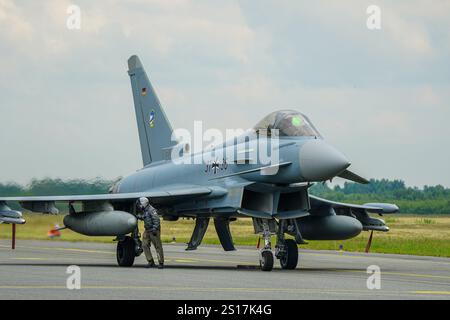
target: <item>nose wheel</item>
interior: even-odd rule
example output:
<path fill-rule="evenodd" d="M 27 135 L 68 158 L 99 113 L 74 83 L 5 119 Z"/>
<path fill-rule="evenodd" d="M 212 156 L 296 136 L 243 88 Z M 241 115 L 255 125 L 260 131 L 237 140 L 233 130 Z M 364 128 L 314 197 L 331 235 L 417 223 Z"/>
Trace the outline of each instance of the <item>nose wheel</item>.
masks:
<path fill-rule="evenodd" d="M 260 266 L 262 271 L 270 271 L 273 269 L 274 261 L 274 256 L 271 250 L 269 249 L 264 249 L 261 251 L 260 262 Z"/>

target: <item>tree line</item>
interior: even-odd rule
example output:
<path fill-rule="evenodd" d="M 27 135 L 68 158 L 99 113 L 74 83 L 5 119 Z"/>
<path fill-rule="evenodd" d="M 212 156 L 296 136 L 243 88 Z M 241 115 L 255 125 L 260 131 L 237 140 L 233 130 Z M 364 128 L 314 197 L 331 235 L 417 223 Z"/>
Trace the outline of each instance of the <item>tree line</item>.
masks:
<path fill-rule="evenodd" d="M 364 185 L 351 182 L 345 182 L 342 186 L 338 185 L 332 186 L 320 183 L 316 184 L 310 188 L 310 192 L 315 195 L 336 201 L 345 202 L 351 202 L 359 204 L 370 202 L 389 202 L 397 204 L 400 208 L 400 213 L 423 214 L 450 214 L 450 189 L 446 188 L 441 185 L 431 186 L 426 185 L 422 188 L 414 187 L 407 187 L 404 181 L 400 180 L 376 179 L 371 179 L 369 184 Z"/>

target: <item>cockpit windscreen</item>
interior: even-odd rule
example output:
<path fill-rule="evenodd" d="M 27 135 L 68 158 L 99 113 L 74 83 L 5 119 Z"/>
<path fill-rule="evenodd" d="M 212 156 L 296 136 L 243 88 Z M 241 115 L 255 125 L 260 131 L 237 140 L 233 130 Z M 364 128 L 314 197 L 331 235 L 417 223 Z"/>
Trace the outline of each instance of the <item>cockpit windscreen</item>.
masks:
<path fill-rule="evenodd" d="M 321 137 L 320 133 L 316 129 L 307 117 L 299 112 L 291 110 L 283 110 L 274 112 L 268 115 L 255 125 L 254 130 L 260 133 L 266 132 L 270 135 L 273 130 L 277 128 L 279 136 L 308 136 Z"/>

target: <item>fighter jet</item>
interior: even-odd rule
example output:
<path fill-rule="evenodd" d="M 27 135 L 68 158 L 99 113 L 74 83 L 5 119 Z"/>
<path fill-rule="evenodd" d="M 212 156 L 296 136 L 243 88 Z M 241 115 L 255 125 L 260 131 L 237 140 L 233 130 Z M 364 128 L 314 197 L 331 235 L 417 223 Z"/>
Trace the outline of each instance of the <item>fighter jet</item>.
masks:
<path fill-rule="evenodd" d="M 11 224 L 25 224 L 21 213 L 10 209 L 8 202 L 18 202 L 25 210 L 49 214 L 58 214 L 55 202 L 67 203 L 69 212 L 64 218 L 64 227 L 87 236 L 113 236 L 117 241 L 117 262 L 119 266 L 132 266 L 137 256 L 142 253 L 139 237 L 137 199 L 146 196 L 164 220 L 175 221 L 185 217 L 195 219 L 195 226 L 186 250 L 195 250 L 201 244 L 211 218 L 224 251 L 235 250 L 229 224 L 239 218 L 249 218 L 253 220 L 254 230 L 264 241 L 260 249 L 259 262 L 262 270 L 269 271 L 273 269 L 275 258 L 280 259 L 281 269 L 296 269 L 298 262 L 298 245 L 310 240 L 342 240 L 355 237 L 363 231 L 389 231 L 383 220 L 371 217 L 368 213 L 385 214 L 397 212 L 399 208 L 395 204 L 371 203 L 360 205 L 335 202 L 317 197 L 309 193 L 309 189 L 313 184 L 327 181 L 339 177 L 361 183 L 369 182 L 349 170 L 350 162 L 341 152 L 326 142 L 307 116 L 295 110 L 282 110 L 271 113 L 242 135 L 208 149 L 197 152 L 190 152 L 190 146 L 173 138 L 173 130 L 138 57 L 130 56 L 128 64 L 143 163 L 143 168 L 115 183 L 108 194 L 22 197 L 0 197 L 0 223 Z M 260 152 L 255 152 L 258 147 L 277 155 L 267 162 Z M 272 236 L 277 240 L 274 248 L 271 242 Z M 74 203 L 82 204 L 77 212 Z"/>

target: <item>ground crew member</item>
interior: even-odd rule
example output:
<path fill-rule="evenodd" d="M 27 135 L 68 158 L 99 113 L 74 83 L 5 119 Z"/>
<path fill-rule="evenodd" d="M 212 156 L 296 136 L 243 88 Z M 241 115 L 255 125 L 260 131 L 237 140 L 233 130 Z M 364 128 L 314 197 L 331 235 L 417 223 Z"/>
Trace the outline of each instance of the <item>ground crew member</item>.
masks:
<path fill-rule="evenodd" d="M 161 234 L 160 219 L 157 213 L 156 209 L 151 206 L 148 199 L 143 197 L 138 200 L 138 206 L 142 211 L 142 218 L 144 222 L 144 226 L 145 230 L 143 234 L 142 246 L 148 263 L 147 267 L 154 267 L 155 263 L 151 251 L 151 245 L 152 243 L 157 253 L 158 261 L 159 263 L 158 268 L 162 269 L 164 264 L 164 256 L 162 244 L 161 239 Z"/>

